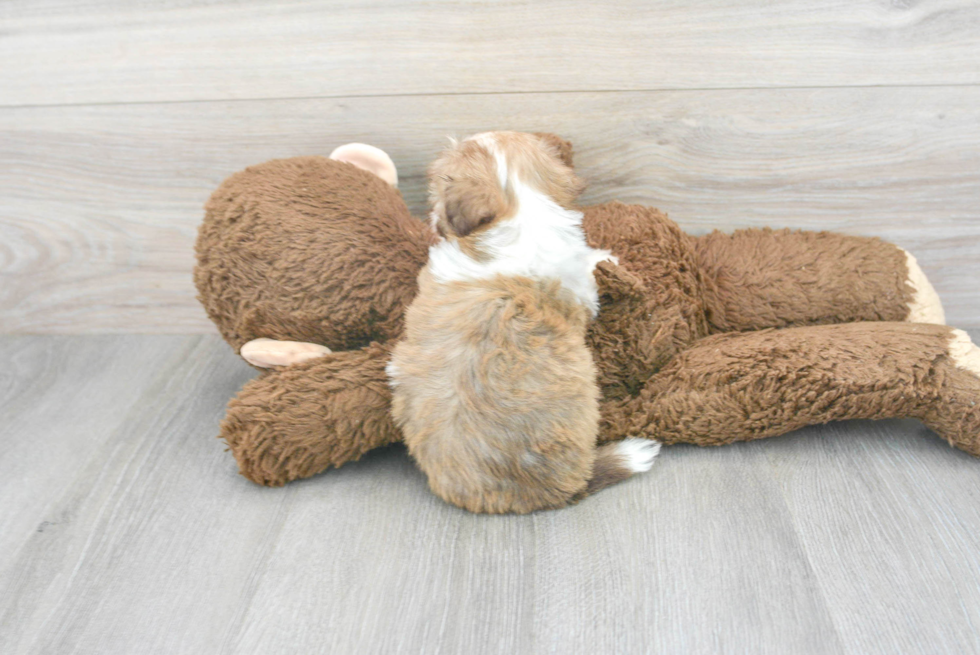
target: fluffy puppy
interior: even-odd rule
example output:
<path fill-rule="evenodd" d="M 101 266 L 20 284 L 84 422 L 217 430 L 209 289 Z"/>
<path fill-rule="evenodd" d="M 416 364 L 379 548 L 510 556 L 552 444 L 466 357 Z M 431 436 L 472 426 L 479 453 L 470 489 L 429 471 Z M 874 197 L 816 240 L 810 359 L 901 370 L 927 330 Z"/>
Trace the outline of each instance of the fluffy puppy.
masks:
<path fill-rule="evenodd" d="M 451 144 L 429 171 L 433 228 L 444 238 L 430 249 L 428 264 L 419 275 L 419 293 L 406 314 L 406 335 L 396 348 L 387 370 L 393 392 L 393 415 L 415 460 L 428 478 L 431 489 L 444 500 L 474 512 L 519 513 L 562 507 L 602 488 L 649 469 L 660 447 L 658 442 L 634 438 L 596 448 L 599 417 L 596 371 L 584 340 L 587 324 L 599 307 L 593 267 L 611 253 L 588 247 L 581 227 L 582 215 L 572 206 L 583 185 L 563 159 L 558 145 L 536 135 L 494 131 Z"/>

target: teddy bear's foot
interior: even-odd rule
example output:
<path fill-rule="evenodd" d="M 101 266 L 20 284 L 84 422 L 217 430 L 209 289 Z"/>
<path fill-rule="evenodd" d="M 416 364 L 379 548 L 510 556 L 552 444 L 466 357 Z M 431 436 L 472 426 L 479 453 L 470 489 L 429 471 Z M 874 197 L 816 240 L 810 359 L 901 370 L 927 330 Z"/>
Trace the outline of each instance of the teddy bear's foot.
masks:
<path fill-rule="evenodd" d="M 939 297 L 912 254 L 901 248 L 906 258 L 906 265 L 908 272 L 906 283 L 913 290 L 911 298 L 908 303 L 909 311 L 906 321 L 921 323 L 945 324 L 945 314 Z"/>
<path fill-rule="evenodd" d="M 923 422 L 954 446 L 980 458 L 980 347 L 972 343 L 968 334 L 961 330 L 952 330 L 948 350 L 948 359 L 941 363 L 938 374 L 942 376 L 942 383 L 934 405 L 922 415 Z"/>
<path fill-rule="evenodd" d="M 240 350 L 241 356 L 251 365 L 261 368 L 267 368 L 291 365 L 331 353 L 331 349 L 318 344 L 303 342 L 258 338 L 245 343 Z"/>
<path fill-rule="evenodd" d="M 241 474 L 256 483 L 269 486 L 280 486 L 292 480 L 308 477 L 357 459 L 371 450 L 400 440 L 401 436 L 390 415 L 391 394 L 384 367 L 391 356 L 390 346 L 374 343 L 360 350 L 339 352 L 273 370 L 248 382 L 230 403 L 219 436 L 225 440 L 238 463 Z"/>
<path fill-rule="evenodd" d="M 376 147 L 361 143 L 351 143 L 336 148 L 328 158 L 339 161 L 346 162 L 376 175 L 392 186 L 397 187 L 398 183 L 397 169 L 388 154 Z"/>

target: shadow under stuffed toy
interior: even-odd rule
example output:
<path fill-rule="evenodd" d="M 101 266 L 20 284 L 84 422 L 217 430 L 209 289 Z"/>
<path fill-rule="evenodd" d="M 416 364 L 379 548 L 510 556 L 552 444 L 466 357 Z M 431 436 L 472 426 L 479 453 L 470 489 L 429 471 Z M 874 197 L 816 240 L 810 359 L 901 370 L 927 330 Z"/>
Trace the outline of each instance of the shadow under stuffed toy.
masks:
<path fill-rule="evenodd" d="M 620 263 L 602 262 L 595 270 L 601 310 L 587 333 L 602 390 L 600 443 L 635 435 L 672 443 L 715 445 L 779 435 L 805 426 L 843 419 L 918 418 L 953 446 L 980 457 L 980 351 L 965 333 L 945 326 L 940 301 L 911 254 L 878 239 L 799 231 L 758 229 L 691 237 L 656 209 L 612 202 L 582 208 L 589 246 L 613 251 Z M 272 367 L 246 384 L 230 403 L 221 430 L 245 478 L 275 487 L 341 465 L 401 438 L 390 416 L 391 394 L 384 369 L 403 330 L 405 311 L 416 293 L 416 278 L 436 237 L 426 222 L 411 216 L 396 187 L 398 173 L 385 153 L 369 146 L 351 143 L 330 156 L 274 160 L 232 175 L 212 195 L 197 239 L 195 281 L 201 302 L 227 342 L 254 365 Z M 571 145 L 552 135 L 538 135 L 552 142 L 571 165 Z"/>

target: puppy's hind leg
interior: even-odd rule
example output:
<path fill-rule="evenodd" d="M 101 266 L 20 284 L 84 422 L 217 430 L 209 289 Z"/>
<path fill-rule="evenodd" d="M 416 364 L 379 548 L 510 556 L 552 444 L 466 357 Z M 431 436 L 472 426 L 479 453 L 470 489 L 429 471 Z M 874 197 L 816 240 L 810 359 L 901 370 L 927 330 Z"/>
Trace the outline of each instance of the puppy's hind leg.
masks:
<path fill-rule="evenodd" d="M 652 466 L 656 457 L 660 453 L 661 444 L 656 441 L 640 438 L 628 438 L 621 441 L 604 444 L 597 448 L 591 478 L 583 495 L 590 495 L 606 487 L 624 480 L 635 474 L 648 471 Z"/>

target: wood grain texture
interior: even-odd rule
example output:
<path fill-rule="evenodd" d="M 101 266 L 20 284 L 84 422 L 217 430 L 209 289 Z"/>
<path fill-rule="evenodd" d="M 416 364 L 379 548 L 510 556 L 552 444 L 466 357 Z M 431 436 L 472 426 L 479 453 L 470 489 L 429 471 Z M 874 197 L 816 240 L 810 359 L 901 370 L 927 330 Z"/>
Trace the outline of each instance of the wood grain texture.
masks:
<path fill-rule="evenodd" d="M 852 652 L 914 652 L 927 643 L 930 653 L 980 652 L 980 531 L 963 527 L 980 525 L 980 461 L 964 453 L 949 448 L 915 420 L 836 424 L 803 430 L 792 438 L 807 441 L 807 448 L 795 448 L 789 437 L 769 443 L 766 452 L 794 520 L 797 533 L 820 589 L 826 598 L 835 629 Z M 975 342 L 980 331 L 971 331 Z"/>
<path fill-rule="evenodd" d="M 980 653 L 980 462 L 949 447 L 915 421 L 855 422 L 810 428 L 785 437 L 718 448 L 667 447 L 652 471 L 563 510 L 526 516 L 476 517 L 443 503 L 427 491 L 424 479 L 400 447 L 374 453 L 357 463 L 277 490 L 253 485 L 237 475 L 233 460 L 213 437 L 226 398 L 252 374 L 217 337 L 36 337 L 0 338 L 0 351 L 21 353 L 13 376 L 5 378 L 1 419 L 17 429 L 0 433 L 0 443 L 18 448 L 24 465 L 4 470 L 3 493 L 22 485 L 20 499 L 35 494 L 47 500 L 13 512 L 5 502 L 0 519 L 17 533 L 0 548 L 0 651 L 14 655 L 40 653 L 420 653 L 610 652 L 893 653 Z M 51 415 L 66 390 L 91 375 L 97 359 L 111 363 L 95 380 L 85 408 L 67 405 L 60 419 Z M 56 471 L 72 471 L 57 490 L 51 487 Z"/>
<path fill-rule="evenodd" d="M 127 337 L 29 340 L 35 360 L 74 350 L 87 357 L 69 356 L 63 374 L 45 393 L 29 378 L 15 378 L 13 385 L 35 393 L 34 405 L 57 407 L 62 400 L 61 387 L 84 382 L 94 368 L 85 359 L 126 360 L 126 367 L 144 372 L 147 382 L 134 392 L 131 377 L 118 370 L 105 372 L 113 393 L 89 395 L 87 407 L 68 407 L 59 433 L 46 435 L 50 418 L 37 411 L 33 422 L 19 427 L 17 439 L 33 438 L 32 462 L 10 470 L 10 486 L 23 485 L 21 493 L 48 496 L 57 491 L 57 500 L 36 507 L 33 525 L 20 521 L 12 526 L 23 543 L 19 550 L 4 550 L 0 579 L 0 653 L 109 653 L 212 652 L 206 640 L 217 638 L 206 625 L 209 620 L 222 621 L 220 612 L 233 613 L 239 594 L 235 579 L 247 571 L 270 521 L 274 519 L 281 499 L 267 494 L 242 505 L 254 490 L 246 486 L 237 500 L 214 491 L 215 466 L 227 472 L 227 455 L 214 435 L 227 398 L 254 373 L 216 337 Z M 51 472 L 69 473 L 60 486 L 50 487 Z M 4 417 L 16 407 L 3 405 Z M 206 610 L 212 603 L 218 616 Z M 14 437 L 2 435 L 5 445 Z M 237 584 L 248 584 L 244 574 Z"/>
<path fill-rule="evenodd" d="M 161 2 L 33 0 L 9 0 L 0 5 L 0 103 L 6 105 L 409 94 L 805 86 L 980 84 L 980 4 L 970 0 L 811 2 L 803 0 L 708 0 L 695 3 L 626 1 L 608 4 L 560 0 L 503 3 L 390 0 L 374 3 L 173 0 Z"/>
<path fill-rule="evenodd" d="M 186 350 L 187 344 L 200 339 L 169 337 L 153 340 L 134 337 L 69 337 L 54 341 L 25 337 L 2 337 L 0 341 L 0 359 L 5 363 L 0 378 L 0 403 L 3 419 L 0 423 L 0 439 L 3 455 L 0 459 L 0 518 L 0 552 L 14 552 L 32 533 L 54 529 L 71 517 L 45 516 L 49 505 L 57 501 L 75 479 L 79 469 L 126 419 L 128 414 L 144 395 L 150 394 L 176 353 Z"/>
<path fill-rule="evenodd" d="M 716 91 L 472 95 L 0 109 L 0 321 L 0 333 L 132 332 L 162 333 L 213 332 L 196 300 L 191 280 L 193 242 L 206 198 L 225 176 L 268 158 L 328 153 L 342 142 L 365 141 L 389 150 L 400 170 L 402 191 L 414 212 L 424 213 L 424 170 L 450 134 L 464 135 L 486 129 L 552 130 L 574 140 L 579 171 L 590 181 L 585 203 L 616 199 L 661 207 L 691 233 L 768 225 L 882 236 L 914 252 L 945 302 L 948 320 L 955 325 L 980 326 L 980 119 L 980 87 L 933 88 L 724 90 Z"/>

